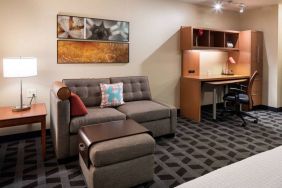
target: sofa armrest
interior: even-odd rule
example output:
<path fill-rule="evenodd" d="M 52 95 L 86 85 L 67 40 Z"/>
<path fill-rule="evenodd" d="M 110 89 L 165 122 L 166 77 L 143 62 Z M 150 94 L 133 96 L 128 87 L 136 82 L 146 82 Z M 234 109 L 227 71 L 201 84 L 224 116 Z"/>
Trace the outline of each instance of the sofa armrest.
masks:
<path fill-rule="evenodd" d="M 71 91 L 70 90 L 63 82 L 59 81 L 54 81 L 52 85 L 52 88 L 51 89 L 57 97 L 61 100 L 65 100 L 69 99 L 70 95 L 71 95 Z"/>
<path fill-rule="evenodd" d="M 50 123 L 51 133 L 57 159 L 61 159 L 65 158 L 69 156 L 70 146 L 70 137 L 69 133 L 70 117 L 70 104 L 69 100 L 63 100 L 59 99 L 56 93 L 52 90 L 51 89 L 50 96 Z"/>
<path fill-rule="evenodd" d="M 170 109 L 170 113 L 171 129 L 171 133 L 175 133 L 177 122 L 177 111 L 176 107 L 173 106 L 157 100 L 153 99 L 152 101 L 164 106 L 165 106 Z"/>

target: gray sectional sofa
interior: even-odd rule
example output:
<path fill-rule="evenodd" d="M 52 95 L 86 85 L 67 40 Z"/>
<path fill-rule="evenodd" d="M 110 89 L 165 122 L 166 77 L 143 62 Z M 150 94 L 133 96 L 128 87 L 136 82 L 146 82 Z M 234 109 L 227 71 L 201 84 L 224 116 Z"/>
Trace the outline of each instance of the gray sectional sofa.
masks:
<path fill-rule="evenodd" d="M 83 126 L 119 120 L 132 119 L 141 124 L 152 132 L 154 137 L 157 137 L 165 135 L 174 134 L 177 122 L 177 113 L 176 108 L 153 100 L 152 99 L 148 79 L 147 77 L 139 76 L 135 76 L 133 77 L 120 77 L 100 79 L 65 79 L 61 82 L 56 82 L 55 86 L 52 87 L 50 94 L 50 101 L 51 121 L 50 119 L 51 132 L 56 155 L 58 159 L 62 159 L 79 154 L 78 153 L 78 136 L 77 134 L 80 127 Z M 117 83 L 119 82 L 123 82 L 123 95 L 125 104 L 115 108 L 100 108 L 101 96 L 100 83 Z M 62 97 L 64 95 L 61 88 L 66 88 L 80 96 L 88 110 L 88 115 L 77 117 L 71 117 L 70 112 L 70 103 L 67 97 Z M 60 86 L 58 90 L 58 85 Z"/>

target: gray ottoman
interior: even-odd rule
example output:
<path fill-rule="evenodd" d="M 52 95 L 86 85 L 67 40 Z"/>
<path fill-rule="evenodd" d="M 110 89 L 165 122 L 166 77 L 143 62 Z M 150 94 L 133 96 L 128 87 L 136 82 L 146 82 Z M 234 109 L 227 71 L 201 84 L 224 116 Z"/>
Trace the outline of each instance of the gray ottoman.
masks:
<path fill-rule="evenodd" d="M 84 176 L 86 181 L 89 188 L 122 188 L 135 186 L 149 181 L 153 180 L 153 174 L 154 160 L 153 155 L 154 151 L 155 143 L 154 139 L 147 133 L 142 133 L 144 134 L 139 134 L 115 139 L 102 142 L 92 145 L 89 149 L 89 155 L 90 163 L 88 168 L 81 155 L 79 157 L 80 165 Z"/>

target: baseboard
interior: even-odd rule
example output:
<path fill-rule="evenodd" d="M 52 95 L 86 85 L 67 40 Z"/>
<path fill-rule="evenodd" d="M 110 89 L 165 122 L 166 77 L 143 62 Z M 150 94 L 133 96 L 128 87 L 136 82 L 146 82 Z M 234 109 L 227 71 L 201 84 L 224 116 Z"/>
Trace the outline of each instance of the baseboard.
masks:
<path fill-rule="evenodd" d="M 42 136 L 41 135 L 41 131 L 39 130 L 40 131 L 35 131 L 23 133 L 8 135 L 0 136 L 0 143 L 12 141 L 31 138 L 38 137 Z M 260 106 L 256 106 L 252 109 L 257 110 L 267 110 L 275 112 L 282 112 L 282 107 L 277 108 L 268 106 L 266 105 L 258 105 Z M 208 105 L 204 105 L 203 104 L 202 109 L 212 109 L 212 104 Z M 46 129 L 46 135 L 50 135 L 50 129 Z M 177 115 L 179 118 L 180 114 L 180 108 L 178 108 L 177 111 Z M 223 107 L 223 103 L 218 103 L 218 107 Z"/>
<path fill-rule="evenodd" d="M 212 109 L 213 108 L 213 104 L 209 104 L 207 105 L 203 105 L 202 104 L 201 109 Z M 224 103 L 217 103 L 217 108 L 223 108 L 224 107 Z"/>
<path fill-rule="evenodd" d="M 266 105 L 258 105 L 260 106 L 256 106 L 255 105 L 254 110 L 267 110 L 275 112 L 282 112 L 282 107 L 277 108 L 268 106 Z"/>
<path fill-rule="evenodd" d="M 275 112 L 282 112 L 282 107 L 277 108 L 268 106 L 266 105 L 257 105 L 259 106 L 255 106 L 254 105 L 253 110 L 267 110 Z M 212 109 L 213 107 L 213 105 L 211 104 L 207 104 L 209 105 L 203 105 L 202 104 L 201 109 Z M 224 107 L 224 103 L 218 103 L 217 106 L 218 108 L 222 108 Z M 180 116 L 180 110 L 182 109 L 177 109 L 177 115 Z"/>
<path fill-rule="evenodd" d="M 26 139 L 30 138 L 41 137 L 41 132 L 39 129 L 38 131 L 34 131 L 30 132 L 21 133 L 9 135 L 0 136 L 0 143 L 8 142 L 18 140 Z M 46 135 L 50 135 L 50 129 L 46 129 Z"/>

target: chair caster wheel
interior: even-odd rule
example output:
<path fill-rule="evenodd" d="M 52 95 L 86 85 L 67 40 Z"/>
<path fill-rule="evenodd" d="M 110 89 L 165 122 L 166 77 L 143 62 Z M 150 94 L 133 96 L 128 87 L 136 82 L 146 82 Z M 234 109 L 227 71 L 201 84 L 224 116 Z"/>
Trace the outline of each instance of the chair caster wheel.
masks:
<path fill-rule="evenodd" d="M 256 124 L 258 123 L 258 120 L 256 120 L 252 121 Z"/>

